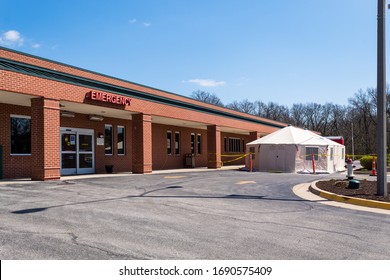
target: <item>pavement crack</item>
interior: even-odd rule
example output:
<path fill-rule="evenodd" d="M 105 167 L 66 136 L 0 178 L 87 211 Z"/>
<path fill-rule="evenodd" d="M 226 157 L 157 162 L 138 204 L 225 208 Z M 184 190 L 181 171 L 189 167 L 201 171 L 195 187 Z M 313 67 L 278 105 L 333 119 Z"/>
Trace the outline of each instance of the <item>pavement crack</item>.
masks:
<path fill-rule="evenodd" d="M 114 252 L 111 250 L 105 249 L 98 246 L 84 243 L 79 241 L 79 237 L 75 234 L 71 232 L 67 232 L 65 233 L 61 233 L 70 236 L 71 240 L 72 243 L 77 246 L 81 246 L 100 251 L 106 254 L 110 257 L 112 257 L 120 259 L 140 259 L 139 256 L 129 255 L 130 254 L 125 254 Z M 142 256 L 143 259 L 146 259 L 145 256 Z"/>

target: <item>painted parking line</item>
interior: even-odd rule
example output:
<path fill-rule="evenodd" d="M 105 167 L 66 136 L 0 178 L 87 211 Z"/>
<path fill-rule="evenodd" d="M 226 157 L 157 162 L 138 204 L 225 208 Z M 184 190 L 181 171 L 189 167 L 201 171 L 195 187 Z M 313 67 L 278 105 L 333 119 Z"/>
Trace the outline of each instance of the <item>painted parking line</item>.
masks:
<path fill-rule="evenodd" d="M 254 184 L 257 182 L 253 181 L 240 181 L 236 183 L 234 183 L 239 185 L 248 184 Z"/>
<path fill-rule="evenodd" d="M 188 176 L 165 176 L 164 179 L 175 179 L 184 178 Z"/>

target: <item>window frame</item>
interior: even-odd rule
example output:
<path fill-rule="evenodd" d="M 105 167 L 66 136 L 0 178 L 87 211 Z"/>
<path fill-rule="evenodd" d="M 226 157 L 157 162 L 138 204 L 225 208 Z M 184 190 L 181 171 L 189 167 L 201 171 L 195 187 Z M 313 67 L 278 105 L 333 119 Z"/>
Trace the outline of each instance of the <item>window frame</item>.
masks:
<path fill-rule="evenodd" d="M 311 161 L 312 159 L 312 154 L 314 154 L 314 160 L 317 161 L 319 160 L 319 147 L 317 146 L 307 146 L 306 148 L 305 146 L 305 151 L 306 159 L 307 161 Z M 316 152 L 312 151 L 315 150 L 316 150 Z M 309 151 L 311 152 L 308 152 Z"/>
<path fill-rule="evenodd" d="M 195 133 L 191 133 L 190 139 L 190 143 L 191 153 L 192 155 L 196 155 L 197 150 L 196 147 L 196 135 Z"/>
<path fill-rule="evenodd" d="M 113 125 L 109 124 L 105 124 L 104 126 L 105 130 L 104 137 L 104 142 L 105 156 L 113 156 L 114 152 L 113 142 Z M 108 153 L 106 149 L 107 148 L 106 143 L 107 145 L 107 136 L 106 131 L 109 126 L 111 131 L 110 139 L 111 153 Z"/>
<path fill-rule="evenodd" d="M 167 147 L 166 145 L 167 151 L 167 155 L 172 156 L 172 131 L 167 131 L 167 135 L 166 133 L 167 137 L 166 136 L 167 143 L 166 141 Z"/>
<path fill-rule="evenodd" d="M 235 153 L 240 153 L 241 151 L 241 138 L 235 137 L 228 137 L 228 152 Z"/>
<path fill-rule="evenodd" d="M 31 144 L 32 144 L 31 137 L 31 117 L 32 116 L 11 114 L 10 117 L 10 155 L 13 156 L 31 156 L 32 149 Z M 12 150 L 12 135 L 12 119 L 28 119 L 29 121 L 29 129 L 30 139 L 30 143 L 29 147 L 30 153 L 13 153 Z"/>
<path fill-rule="evenodd" d="M 179 131 L 175 131 L 175 137 L 174 141 L 175 149 L 175 156 L 180 156 L 181 148 L 181 142 L 180 144 L 181 140 L 180 133 Z"/>
<path fill-rule="evenodd" d="M 198 133 L 196 137 L 196 138 L 197 154 L 200 155 L 202 154 L 202 134 Z"/>
<path fill-rule="evenodd" d="M 124 125 L 117 125 L 117 137 L 116 141 L 117 145 L 117 155 L 120 156 L 125 156 L 126 154 L 126 129 Z M 119 133 L 120 129 L 123 129 L 123 147 L 121 150 L 118 146 L 119 144 Z M 120 153 L 120 149 L 121 151 L 123 148 L 123 153 Z"/>

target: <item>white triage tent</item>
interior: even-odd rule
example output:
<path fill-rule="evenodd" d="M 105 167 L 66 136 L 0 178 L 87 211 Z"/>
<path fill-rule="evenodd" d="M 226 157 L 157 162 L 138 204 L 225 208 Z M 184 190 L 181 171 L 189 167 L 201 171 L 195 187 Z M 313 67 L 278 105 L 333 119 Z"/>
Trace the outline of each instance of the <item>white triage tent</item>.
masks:
<path fill-rule="evenodd" d="M 252 154 L 252 168 L 259 171 L 274 172 L 307 173 L 311 173 L 315 170 L 316 173 L 331 173 L 345 170 L 345 146 L 307 130 L 291 126 L 289 126 L 275 132 L 247 144 L 247 151 Z M 246 159 L 246 168 L 250 169 L 250 160 L 248 156 Z"/>

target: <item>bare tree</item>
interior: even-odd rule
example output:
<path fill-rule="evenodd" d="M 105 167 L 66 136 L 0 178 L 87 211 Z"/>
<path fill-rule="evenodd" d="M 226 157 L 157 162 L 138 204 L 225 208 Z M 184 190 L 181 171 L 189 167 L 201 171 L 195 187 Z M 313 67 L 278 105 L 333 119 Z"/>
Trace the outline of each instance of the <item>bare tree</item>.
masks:
<path fill-rule="evenodd" d="M 352 129 L 353 127 L 354 145 L 355 154 L 368 154 L 376 152 L 376 115 L 377 111 L 376 98 L 377 93 L 375 88 L 367 88 L 366 90 L 360 89 L 349 100 L 349 105 L 338 105 L 331 103 L 327 103 L 323 105 L 315 103 L 299 104 L 293 104 L 290 108 L 273 102 L 266 103 L 259 101 L 252 102 L 247 99 L 240 101 L 234 101 L 225 106 L 231 109 L 261 117 L 282 122 L 296 126 L 316 131 L 325 136 L 344 136 L 346 147 L 348 153 L 352 152 L 351 146 L 352 140 Z M 192 95 L 193 98 L 201 101 L 222 106 L 221 100 L 214 94 L 203 91 L 195 91 Z M 390 120 L 390 88 L 387 86 L 387 116 Z M 390 143 L 390 122 L 387 127 L 388 143 Z"/>
<path fill-rule="evenodd" d="M 192 98 L 196 100 L 211 104 L 220 106 L 224 106 L 222 102 L 219 97 L 215 94 L 214 93 L 210 93 L 206 91 L 197 90 L 197 91 L 192 92 L 191 97 Z"/>
<path fill-rule="evenodd" d="M 255 112 L 255 107 L 254 103 L 248 100 L 249 99 L 245 99 L 241 101 L 235 101 L 225 106 L 228 108 L 242 112 L 250 114 L 254 114 Z"/>

